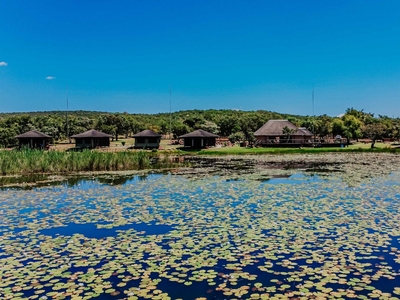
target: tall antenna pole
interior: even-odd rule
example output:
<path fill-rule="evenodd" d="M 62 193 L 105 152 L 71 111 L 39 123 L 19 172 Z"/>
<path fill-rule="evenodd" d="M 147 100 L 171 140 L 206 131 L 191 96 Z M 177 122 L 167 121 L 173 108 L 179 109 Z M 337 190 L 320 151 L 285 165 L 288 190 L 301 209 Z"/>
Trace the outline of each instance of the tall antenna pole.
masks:
<path fill-rule="evenodd" d="M 313 146 L 314 144 L 315 140 L 315 136 L 314 129 L 315 131 L 314 125 L 315 119 L 314 104 L 314 87 L 313 85 L 312 94 L 312 108 L 313 118 L 312 125 L 313 141 Z"/>
<path fill-rule="evenodd" d="M 315 116 L 314 107 L 314 88 L 313 86 L 312 95 L 312 108 L 313 116 Z"/>
<path fill-rule="evenodd" d="M 66 109 L 66 133 L 69 143 L 71 143 L 69 135 L 69 130 L 68 115 L 68 94 L 69 90 L 67 85 L 67 92 L 66 107 L 67 111 Z"/>
<path fill-rule="evenodd" d="M 172 92 L 171 85 L 169 86 L 170 88 L 170 96 L 169 100 L 170 112 L 169 118 L 170 120 L 169 119 L 170 123 L 170 138 L 172 141 L 172 104 L 171 100 Z"/>

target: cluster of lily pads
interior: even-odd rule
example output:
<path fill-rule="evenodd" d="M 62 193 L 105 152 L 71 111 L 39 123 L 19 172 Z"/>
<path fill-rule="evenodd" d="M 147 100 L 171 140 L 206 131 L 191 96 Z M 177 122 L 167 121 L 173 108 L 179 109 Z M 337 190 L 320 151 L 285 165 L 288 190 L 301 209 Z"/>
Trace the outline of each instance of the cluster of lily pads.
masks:
<path fill-rule="evenodd" d="M 0 195 L 0 299 L 310 299 L 400 299 L 400 171 L 392 170 L 363 182 L 354 182 L 349 186 L 339 172 L 325 176 L 306 173 L 281 180 L 258 180 L 263 172 L 246 174 L 233 181 L 231 175 L 204 176 L 197 178 L 180 175 L 150 175 L 146 180 L 130 182 L 116 186 L 98 183 L 76 186 L 41 187 L 31 190 L 4 189 Z M 104 235 L 95 238 L 79 231 L 79 224 L 95 224 Z M 161 225 L 170 229 L 162 233 L 151 229 Z M 148 231 L 136 225 L 148 223 Z M 69 233 L 59 230 L 66 227 L 72 229 Z"/>

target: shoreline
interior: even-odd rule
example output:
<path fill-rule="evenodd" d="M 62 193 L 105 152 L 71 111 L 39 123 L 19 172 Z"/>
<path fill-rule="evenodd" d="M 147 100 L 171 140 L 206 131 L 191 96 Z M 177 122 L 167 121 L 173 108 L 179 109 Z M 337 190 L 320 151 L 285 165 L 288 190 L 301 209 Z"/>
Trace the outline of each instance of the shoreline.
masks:
<path fill-rule="evenodd" d="M 70 178 L 100 177 L 104 176 L 121 177 L 138 176 L 158 173 L 196 177 L 209 176 L 215 175 L 236 178 L 251 174 L 259 176 L 276 176 L 280 174 L 292 174 L 297 171 L 320 173 L 340 173 L 342 177 L 351 182 L 356 182 L 369 177 L 387 174 L 400 170 L 399 155 L 390 153 L 370 153 L 366 152 L 360 153 L 334 153 L 293 154 L 279 155 L 274 154 L 264 155 L 198 155 L 180 156 L 180 162 L 173 166 L 161 168 L 150 168 L 130 170 L 103 170 L 89 171 L 55 172 L 21 174 L 13 174 L 0 176 L 1 188 L 30 187 L 66 181 Z"/>

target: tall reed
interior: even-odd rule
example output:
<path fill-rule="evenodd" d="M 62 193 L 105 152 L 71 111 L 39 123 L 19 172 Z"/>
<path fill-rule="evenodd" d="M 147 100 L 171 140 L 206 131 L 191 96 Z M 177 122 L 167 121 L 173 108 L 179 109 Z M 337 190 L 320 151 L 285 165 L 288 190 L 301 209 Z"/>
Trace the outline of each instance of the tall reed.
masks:
<path fill-rule="evenodd" d="M 0 173 L 3 175 L 24 174 L 45 173 L 58 173 L 88 171 L 106 171 L 129 170 L 135 170 L 151 168 L 162 168 L 175 167 L 176 165 L 171 158 L 164 154 L 162 156 L 144 151 L 126 152 L 101 152 L 86 150 L 78 152 L 45 151 L 25 149 L 24 150 L 0 151 Z"/>

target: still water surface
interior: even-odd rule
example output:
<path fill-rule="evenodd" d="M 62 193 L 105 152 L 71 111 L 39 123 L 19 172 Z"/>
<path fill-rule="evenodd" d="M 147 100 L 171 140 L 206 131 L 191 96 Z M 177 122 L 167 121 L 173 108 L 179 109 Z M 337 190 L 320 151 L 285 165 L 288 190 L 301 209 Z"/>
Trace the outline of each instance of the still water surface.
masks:
<path fill-rule="evenodd" d="M 35 188 L 30 190 L 6 189 L 0 193 L 0 298 L 9 299 L 63 299 L 197 299 L 267 299 L 360 298 L 395 299 L 400 292 L 400 252 L 399 248 L 400 194 L 400 174 L 395 173 L 385 177 L 368 179 L 361 184 L 349 186 L 341 180 L 340 174 L 322 175 L 299 172 L 289 176 L 256 178 L 249 176 L 234 180 L 221 176 L 209 176 L 197 178 L 164 174 L 141 176 L 75 179 L 52 186 Z"/>

